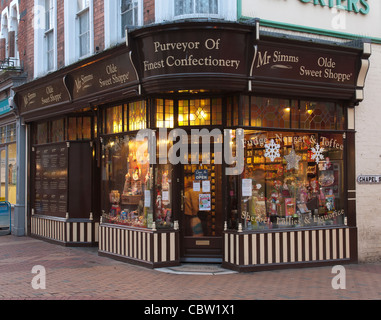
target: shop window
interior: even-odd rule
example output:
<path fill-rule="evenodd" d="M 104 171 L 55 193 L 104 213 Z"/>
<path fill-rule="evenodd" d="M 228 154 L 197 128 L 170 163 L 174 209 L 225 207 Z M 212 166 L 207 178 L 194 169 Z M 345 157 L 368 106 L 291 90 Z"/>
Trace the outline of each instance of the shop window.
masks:
<path fill-rule="evenodd" d="M 105 132 L 107 134 L 119 133 L 123 132 L 123 107 L 121 104 L 120 106 L 110 107 L 112 108 L 107 108 L 105 112 L 105 127 L 106 125 Z"/>
<path fill-rule="evenodd" d="M 139 130 L 146 129 L 147 125 L 147 118 L 146 101 L 136 101 L 138 102 L 129 103 L 129 131 L 134 131 Z"/>
<path fill-rule="evenodd" d="M 103 188 L 102 206 L 103 212 L 103 222 L 144 228 L 151 227 L 153 222 L 153 173 L 148 162 L 148 141 L 137 141 L 134 137 L 128 136 L 108 138 L 104 140 L 102 160 L 103 162 L 103 176 L 102 180 Z"/>
<path fill-rule="evenodd" d="M 190 15 L 198 14 L 213 15 L 217 15 L 219 11 L 218 8 L 218 0 L 175 0 L 175 16 Z"/>
<path fill-rule="evenodd" d="M 58 120 L 52 121 L 52 130 L 51 135 L 52 137 L 51 142 L 61 142 L 65 141 L 65 123 L 64 119 L 60 119 Z"/>
<path fill-rule="evenodd" d="M 0 192 L 0 196 L 12 204 L 16 204 L 16 195 L 17 173 L 17 155 L 16 134 L 16 127 L 15 123 L 10 125 L 0 127 L 1 142 L 0 147 L 0 162 L 1 166 L 0 175 L 0 182 L 1 186 Z"/>
<path fill-rule="evenodd" d="M 262 127 L 287 128 L 298 128 L 298 102 L 289 100 L 272 98 L 251 96 L 243 96 L 243 126 Z"/>
<path fill-rule="evenodd" d="M 16 140 L 16 124 L 6 125 L 7 137 L 6 142 L 8 143 L 15 142 Z"/>
<path fill-rule="evenodd" d="M 239 100 L 238 96 L 233 96 L 235 97 L 229 97 L 227 100 L 227 125 L 230 126 L 238 126 L 239 122 L 239 117 L 238 112 L 239 108 L 239 104 L 238 100 Z"/>
<path fill-rule="evenodd" d="M 174 100 L 156 99 L 156 114 L 155 112 L 156 120 L 156 127 L 159 128 L 174 128 Z"/>
<path fill-rule="evenodd" d="M 218 125 L 222 125 L 222 99 L 196 99 L 194 100 L 179 100 L 178 105 L 178 120 L 179 126 L 199 126 Z"/>
<path fill-rule="evenodd" d="M 344 187 L 344 150 L 345 140 L 342 134 L 321 133 L 253 131 L 245 130 L 245 166 L 244 171 L 240 177 L 229 177 L 229 195 L 228 204 L 230 212 L 229 228 L 237 228 L 240 222 L 244 230 L 309 227 L 331 225 L 344 225 L 346 214 L 344 210 L 345 206 Z"/>
<path fill-rule="evenodd" d="M 301 101 L 300 106 L 300 125 L 301 129 L 307 129 L 330 130 L 336 130 L 336 120 L 337 115 L 336 110 L 336 104 L 334 103 L 321 102 Z"/>
<path fill-rule="evenodd" d="M 156 228 L 169 228 L 173 227 L 172 205 L 173 205 L 172 197 L 172 193 L 173 169 L 171 165 L 158 165 L 155 173 L 156 180 L 154 197 L 155 205 L 155 224 Z"/>
<path fill-rule="evenodd" d="M 12 204 L 16 204 L 16 196 L 17 174 L 17 148 L 15 143 L 8 145 L 8 166 L 7 164 L 8 172 L 8 201 Z"/>
<path fill-rule="evenodd" d="M 42 123 L 37 124 L 36 140 L 36 144 L 44 144 L 48 143 L 48 123 L 46 122 Z"/>
<path fill-rule="evenodd" d="M 343 108 L 340 104 L 329 102 L 320 102 L 292 100 L 275 98 L 251 96 L 242 96 L 242 103 L 241 113 L 242 121 L 242 125 L 248 127 L 278 128 L 291 129 L 335 130 L 345 130 L 345 121 Z M 234 119 L 234 124 L 232 124 L 232 116 L 231 111 L 237 109 L 229 106 L 233 103 L 228 101 L 228 124 L 234 125 L 238 125 L 238 120 Z"/>
<path fill-rule="evenodd" d="M 90 140 L 92 136 L 92 127 L 91 123 L 92 119 L 91 117 L 82 116 L 84 117 L 77 116 L 75 117 L 69 117 L 68 120 L 68 131 L 67 136 L 69 141 L 86 140 Z"/>

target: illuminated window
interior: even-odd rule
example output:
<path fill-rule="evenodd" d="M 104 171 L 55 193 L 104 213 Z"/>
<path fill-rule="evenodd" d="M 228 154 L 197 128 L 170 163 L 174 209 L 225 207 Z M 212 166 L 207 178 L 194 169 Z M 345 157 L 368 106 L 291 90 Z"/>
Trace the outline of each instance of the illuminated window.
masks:
<path fill-rule="evenodd" d="M 132 131 L 145 129 L 147 125 L 147 121 L 146 102 L 144 101 L 138 101 L 129 104 L 129 130 Z"/>
<path fill-rule="evenodd" d="M 119 133 L 123 132 L 123 117 L 122 106 L 117 106 L 110 108 L 106 109 L 106 115 L 105 113 L 106 119 L 105 118 L 106 127 L 106 134 Z"/>
<path fill-rule="evenodd" d="M 300 108 L 300 124 L 302 129 L 310 129 L 333 130 L 337 128 L 335 124 L 337 115 L 336 111 L 336 107 L 335 103 L 319 102 L 301 101 Z"/>
<path fill-rule="evenodd" d="M 156 127 L 161 128 L 173 128 L 174 126 L 174 104 L 173 100 L 156 99 Z"/>
<path fill-rule="evenodd" d="M 218 125 L 222 125 L 222 99 L 197 99 L 193 100 L 179 100 L 179 115 L 178 119 L 179 123 L 179 126 L 197 126 Z"/>

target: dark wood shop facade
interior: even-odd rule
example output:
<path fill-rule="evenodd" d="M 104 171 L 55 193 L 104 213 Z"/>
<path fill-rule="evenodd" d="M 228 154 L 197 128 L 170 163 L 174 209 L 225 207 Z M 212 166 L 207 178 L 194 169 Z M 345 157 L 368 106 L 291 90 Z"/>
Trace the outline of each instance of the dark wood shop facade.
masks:
<path fill-rule="evenodd" d="M 355 154 L 354 107 L 361 102 L 371 46 L 361 41 L 341 43 L 322 42 L 259 32 L 259 25 L 218 22 L 183 22 L 142 28 L 130 32 L 126 43 L 16 88 L 16 100 L 22 116 L 28 127 L 29 176 L 28 181 L 29 235 L 67 246 L 99 246 L 99 254 L 154 268 L 179 264 L 183 261 L 222 263 L 224 267 L 240 271 L 357 262 L 357 242 L 355 188 Z M 213 143 L 203 138 L 213 135 Z"/>

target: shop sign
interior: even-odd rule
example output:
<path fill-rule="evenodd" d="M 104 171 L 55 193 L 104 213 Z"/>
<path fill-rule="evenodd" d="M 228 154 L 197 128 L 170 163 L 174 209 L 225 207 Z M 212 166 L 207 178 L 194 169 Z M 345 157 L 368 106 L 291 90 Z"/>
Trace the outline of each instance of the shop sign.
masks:
<path fill-rule="evenodd" d="M 217 29 L 198 29 L 175 31 L 171 30 L 166 32 L 152 33 L 136 39 L 138 43 L 137 47 L 142 49 L 139 51 L 141 68 L 144 78 L 161 75 L 188 73 L 220 73 L 242 75 L 247 75 L 248 70 L 246 65 L 247 57 L 247 50 L 249 42 L 247 38 L 248 33 L 237 32 L 236 31 Z"/>
<path fill-rule="evenodd" d="M 103 60 L 97 60 L 74 71 L 68 75 L 67 83 L 70 94 L 71 93 L 73 100 L 85 97 L 92 94 L 96 94 L 101 92 L 111 90 L 123 86 L 129 86 L 138 80 L 138 77 L 132 62 L 129 51 L 116 57 L 111 58 L 107 58 Z"/>
<path fill-rule="evenodd" d="M 257 79 L 257 77 L 275 78 L 285 80 L 293 80 L 307 82 L 318 82 L 328 84 L 334 84 L 340 86 L 355 86 L 357 74 L 356 67 L 357 56 L 353 54 L 337 53 L 325 51 L 321 49 L 309 49 L 304 47 L 288 46 L 272 44 L 259 44 L 256 48 L 252 66 L 251 75 Z"/>
<path fill-rule="evenodd" d="M 380 184 L 381 182 L 381 175 L 360 175 L 357 180 L 359 184 Z"/>
<path fill-rule="evenodd" d="M 195 170 L 195 180 L 199 181 L 202 180 L 207 180 L 209 176 L 208 175 L 208 170 Z"/>
<path fill-rule="evenodd" d="M 22 113 L 40 108 L 47 107 L 58 104 L 70 101 L 70 97 L 66 87 L 64 83 L 64 78 L 59 78 L 48 82 L 48 84 L 23 92 L 18 93 L 18 97 L 17 99 L 19 108 L 21 113 Z"/>
<path fill-rule="evenodd" d="M 368 0 L 299 0 L 300 2 L 305 3 L 310 3 L 316 5 L 314 6 L 328 7 L 332 9 L 332 8 L 336 8 L 350 12 L 359 13 L 366 15 L 370 12 L 370 7 L 368 3 Z"/>
<path fill-rule="evenodd" d="M 8 99 L 3 99 L 5 100 L 0 101 L 0 115 L 3 115 L 11 111 L 11 110 Z"/>

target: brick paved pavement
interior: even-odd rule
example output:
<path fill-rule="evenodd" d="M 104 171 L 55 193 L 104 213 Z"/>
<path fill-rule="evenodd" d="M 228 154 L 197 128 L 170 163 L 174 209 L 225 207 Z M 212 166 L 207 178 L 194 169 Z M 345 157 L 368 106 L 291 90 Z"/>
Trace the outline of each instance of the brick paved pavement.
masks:
<path fill-rule="evenodd" d="M 330 267 L 262 272 L 245 274 L 232 273 L 228 274 L 204 275 L 171 274 L 132 265 L 98 256 L 96 248 L 66 248 L 26 237 L 18 238 L 11 236 L 2 236 L 0 240 L 0 300 L 54 300 L 58 299 L 71 300 L 129 300 L 264 300 L 367 300 L 377 300 L 381 298 L 381 263 L 352 265 L 345 266 L 347 275 L 346 290 L 332 290 L 331 282 L 334 276 Z M 33 277 L 32 268 L 38 264 L 46 268 L 46 290 L 33 290 L 31 283 Z"/>

